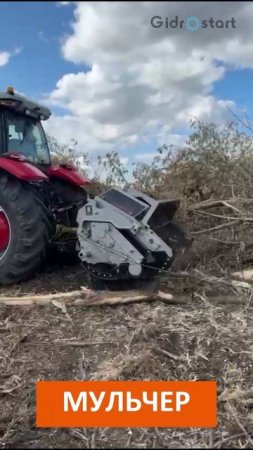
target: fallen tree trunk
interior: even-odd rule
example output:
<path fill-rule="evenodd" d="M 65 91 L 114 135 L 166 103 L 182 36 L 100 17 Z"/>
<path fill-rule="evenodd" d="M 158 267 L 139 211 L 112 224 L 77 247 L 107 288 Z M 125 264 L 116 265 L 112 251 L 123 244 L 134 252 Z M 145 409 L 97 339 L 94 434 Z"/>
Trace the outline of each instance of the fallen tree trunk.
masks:
<path fill-rule="evenodd" d="M 11 305 L 22 305 L 22 306 L 34 304 L 45 305 L 54 302 L 75 305 L 91 306 L 108 304 L 111 305 L 121 303 L 127 303 L 145 301 L 161 300 L 171 303 L 177 302 L 177 300 L 170 294 L 162 292 L 155 292 L 144 290 L 117 291 L 113 292 L 105 291 L 94 291 L 83 287 L 79 290 L 61 293 L 37 295 L 15 296 L 8 296 L 0 297 L 0 304 Z"/>
<path fill-rule="evenodd" d="M 65 302 L 68 300 L 73 300 L 80 297 L 82 290 L 75 291 L 67 292 L 61 293 L 61 292 L 53 294 L 38 294 L 34 295 L 16 296 L 0 296 L 0 304 L 11 305 L 22 305 L 24 306 L 34 304 L 48 304 L 55 300 L 61 302 Z"/>
<path fill-rule="evenodd" d="M 93 306 L 112 305 L 134 303 L 150 301 L 161 301 L 167 304 L 173 305 L 192 304 L 196 301 L 197 297 L 194 298 L 194 295 L 174 295 L 160 291 L 135 290 L 125 291 L 117 291 L 113 292 L 105 291 L 93 291 L 84 287 L 79 290 L 61 293 L 62 292 L 52 294 L 0 297 L 0 304 L 16 306 L 27 306 L 35 304 L 42 305 L 47 305 L 51 303 L 57 306 L 64 305 L 88 307 Z M 233 295 L 216 295 L 204 299 L 206 303 L 213 304 L 221 303 L 224 304 L 244 304 L 248 303 L 246 298 Z"/>

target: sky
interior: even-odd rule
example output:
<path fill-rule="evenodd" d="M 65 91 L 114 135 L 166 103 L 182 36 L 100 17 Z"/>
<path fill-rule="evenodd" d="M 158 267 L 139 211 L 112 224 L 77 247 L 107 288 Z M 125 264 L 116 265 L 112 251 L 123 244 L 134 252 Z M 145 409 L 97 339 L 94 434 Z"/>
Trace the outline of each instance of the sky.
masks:
<path fill-rule="evenodd" d="M 46 131 L 63 143 L 70 143 L 72 138 L 77 139 L 80 152 L 95 154 L 117 149 L 126 165 L 135 162 L 150 162 L 158 147 L 163 144 L 172 144 L 176 148 L 183 144 L 189 132 L 189 122 L 193 117 L 221 124 L 230 118 L 231 110 L 238 114 L 246 110 L 249 116 L 253 117 L 252 97 L 253 77 L 253 2 L 247 2 L 88 2 L 1 2 L 0 53 L 0 91 L 11 85 L 18 91 L 50 107 L 53 113 L 49 121 L 45 123 Z"/>

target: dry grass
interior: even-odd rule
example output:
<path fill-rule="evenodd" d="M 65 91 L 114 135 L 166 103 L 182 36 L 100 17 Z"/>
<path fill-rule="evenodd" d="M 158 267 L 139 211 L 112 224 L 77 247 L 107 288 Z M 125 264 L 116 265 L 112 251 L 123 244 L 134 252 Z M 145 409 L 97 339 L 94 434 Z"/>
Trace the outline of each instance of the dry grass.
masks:
<path fill-rule="evenodd" d="M 165 171 L 156 170 L 156 166 L 140 167 L 136 172 L 136 185 L 160 197 L 178 197 L 183 201 L 179 215 L 195 239 L 187 254 L 175 262 L 173 272 L 184 271 L 180 276 L 175 273 L 163 281 L 163 290 L 192 299 L 185 304 L 169 305 L 159 302 L 89 308 L 67 306 L 67 312 L 51 304 L 41 307 L 37 305 L 24 307 L 0 306 L 0 448 L 227 448 L 253 448 L 253 324 L 252 285 L 231 282 L 231 271 L 249 268 L 253 263 L 252 250 L 253 244 L 252 138 L 230 126 L 220 132 L 211 125 L 198 124 L 190 140 L 189 148 L 175 159 L 167 151 L 160 161 L 165 167 Z M 35 427 L 35 413 L 34 383 L 40 379 L 135 380 L 218 380 L 218 427 L 212 430 L 200 429 L 63 429 L 41 430 Z M 30 283 L 0 290 L 0 295 L 38 294 L 75 290 L 84 284 L 84 275 L 79 267 L 50 268 Z M 75 341 L 83 342 L 82 346 L 70 345 Z"/>
<path fill-rule="evenodd" d="M 213 287 L 212 283 L 202 280 L 195 288 L 194 302 L 184 305 L 168 306 L 159 302 L 96 308 L 68 307 L 67 314 L 52 305 L 45 306 L 19 307 L 1 306 L 0 311 L 0 448 L 7 448 L 106 448 L 209 448 L 252 448 L 253 410 L 253 395 L 252 388 L 253 374 L 253 309 L 251 305 L 251 293 L 247 290 L 237 291 L 238 299 L 247 296 L 247 303 L 227 306 L 216 304 L 214 295 L 226 292 L 228 296 L 234 294 L 234 289 L 227 286 Z M 35 415 L 34 382 L 40 379 L 140 380 L 200 380 L 213 379 L 218 381 L 219 401 L 219 425 L 215 430 L 187 429 L 55 429 L 49 430 L 35 429 Z M 48 290 L 67 289 L 67 281 L 61 282 L 71 268 L 67 267 L 55 272 L 47 273 L 29 283 L 20 286 L 21 293 L 38 291 L 40 283 L 44 288 L 47 279 Z M 164 282 L 168 290 L 184 294 L 193 290 L 192 281 L 173 278 Z M 83 275 L 78 267 L 68 281 L 71 290 L 83 282 Z M 81 347 L 63 344 L 74 340 L 86 343 Z M 17 288 L 11 288 L 13 294 Z"/>

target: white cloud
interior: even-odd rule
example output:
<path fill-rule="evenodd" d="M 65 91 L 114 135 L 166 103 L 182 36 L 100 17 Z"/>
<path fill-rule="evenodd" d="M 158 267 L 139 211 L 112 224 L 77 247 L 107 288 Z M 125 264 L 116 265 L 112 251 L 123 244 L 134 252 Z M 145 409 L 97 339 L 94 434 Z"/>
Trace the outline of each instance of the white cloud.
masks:
<path fill-rule="evenodd" d="M 14 56 L 19 54 L 22 53 L 23 49 L 23 48 L 21 45 L 20 47 L 16 47 L 12 53 L 11 51 L 11 56 Z"/>
<path fill-rule="evenodd" d="M 120 157 L 120 160 L 121 164 L 125 165 L 126 166 L 128 164 L 129 160 L 129 158 L 127 157 Z"/>
<path fill-rule="evenodd" d="M 214 83 L 224 77 L 228 66 L 234 68 L 249 67 L 253 68 L 253 30 L 251 25 L 253 16 L 253 4 L 248 2 L 221 3 L 207 2 L 138 2 L 134 4 L 127 2 L 77 2 L 75 6 L 72 32 L 65 40 L 62 46 L 62 53 L 65 59 L 75 63 L 89 65 L 91 71 L 65 74 L 58 82 L 54 91 L 50 93 L 48 100 L 53 104 L 65 107 L 70 113 L 63 118 L 53 117 L 48 129 L 59 137 L 76 137 L 84 150 L 97 151 L 103 149 L 120 148 L 155 139 L 159 145 L 170 139 L 175 129 L 185 127 L 191 118 L 195 116 L 201 119 L 222 121 L 229 115 L 228 107 L 236 108 L 235 102 L 215 98 L 212 94 L 212 88 Z M 177 15 L 182 19 L 190 15 L 196 15 L 203 19 L 213 17 L 227 20 L 235 17 L 237 27 L 222 30 L 204 29 L 194 34 L 182 29 L 151 28 L 150 19 L 155 15 L 172 18 Z M 180 145 L 184 138 L 179 136 L 178 141 Z"/>
<path fill-rule="evenodd" d="M 22 52 L 23 48 L 22 47 L 18 47 L 11 51 L 0 51 L 0 67 L 3 66 L 4 66 L 9 63 L 11 57 L 12 57 Z"/>
<path fill-rule="evenodd" d="M 55 3 L 58 5 L 56 6 L 67 6 L 71 4 L 72 3 L 74 2 L 68 1 L 59 1 Z"/>
<path fill-rule="evenodd" d="M 4 66 L 4 65 L 8 64 L 9 60 L 11 56 L 11 54 L 10 53 L 6 51 L 2 51 L 1 53 L 0 51 L 0 66 Z"/>
<path fill-rule="evenodd" d="M 139 153 L 134 156 L 134 159 L 139 162 L 145 163 L 149 163 L 159 154 L 156 152 L 142 152 L 144 153 Z"/>
<path fill-rule="evenodd" d="M 159 145 L 163 145 L 165 143 L 176 148 L 182 148 L 185 144 L 187 137 L 187 135 L 183 134 L 175 134 L 171 133 L 170 127 L 166 125 L 164 125 L 160 130 L 158 134 L 157 139 Z"/>
<path fill-rule="evenodd" d="M 49 39 L 44 32 L 45 31 L 39 31 L 38 34 L 38 38 L 42 41 L 48 43 L 49 41 Z"/>

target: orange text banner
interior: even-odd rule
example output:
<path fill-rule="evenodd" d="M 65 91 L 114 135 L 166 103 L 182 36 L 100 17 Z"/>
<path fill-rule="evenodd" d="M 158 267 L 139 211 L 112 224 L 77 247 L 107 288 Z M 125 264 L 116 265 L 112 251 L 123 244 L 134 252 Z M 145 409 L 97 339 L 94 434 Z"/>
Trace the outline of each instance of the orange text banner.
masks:
<path fill-rule="evenodd" d="M 216 426 L 217 416 L 217 388 L 216 381 L 77 381 L 38 381 L 36 387 L 36 405 L 37 427 L 195 427 L 208 428 Z"/>

